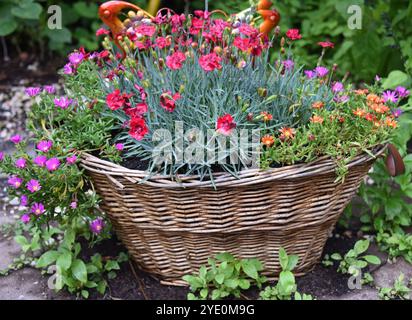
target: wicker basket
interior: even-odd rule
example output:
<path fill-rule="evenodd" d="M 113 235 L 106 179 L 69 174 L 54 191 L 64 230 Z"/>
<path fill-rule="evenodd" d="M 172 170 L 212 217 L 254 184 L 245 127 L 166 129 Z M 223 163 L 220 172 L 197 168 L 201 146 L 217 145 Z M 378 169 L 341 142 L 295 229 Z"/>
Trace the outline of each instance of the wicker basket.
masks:
<path fill-rule="evenodd" d="M 349 171 L 344 183 L 335 183 L 335 163 L 330 159 L 320 159 L 313 163 L 296 165 L 262 171 L 256 170 L 242 170 L 239 180 L 225 173 L 215 174 L 216 191 L 210 181 L 199 181 L 197 177 L 184 177 L 178 184 L 163 176 L 155 176 L 143 183 L 145 171 L 131 170 L 87 154 L 82 157 L 82 165 L 91 177 L 98 192 L 103 199 L 102 208 L 108 215 L 118 235 L 137 264 L 144 270 L 160 277 L 163 283 L 177 285 L 184 284 L 181 279 L 183 275 L 198 271 L 200 266 L 207 263 L 207 258 L 219 252 L 229 252 L 241 258 L 259 258 L 265 265 L 264 275 L 275 278 L 280 270 L 278 255 L 279 246 L 285 248 L 287 253 L 299 255 L 299 263 L 295 271 L 298 276 L 311 270 L 320 258 L 327 238 L 343 210 L 353 196 L 376 158 L 363 153 L 348 164 Z M 375 156 L 381 155 L 385 147 L 375 149 Z"/>

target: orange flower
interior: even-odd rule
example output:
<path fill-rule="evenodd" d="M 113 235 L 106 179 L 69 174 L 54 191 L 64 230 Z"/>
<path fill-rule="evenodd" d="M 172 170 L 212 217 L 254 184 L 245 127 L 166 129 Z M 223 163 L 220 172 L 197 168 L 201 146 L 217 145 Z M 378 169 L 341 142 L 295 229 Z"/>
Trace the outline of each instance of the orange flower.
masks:
<path fill-rule="evenodd" d="M 269 113 L 265 111 L 261 112 L 261 115 L 263 119 L 265 122 L 269 121 L 273 119 L 273 116 Z"/>
<path fill-rule="evenodd" d="M 381 122 L 379 120 L 375 120 L 374 119 L 373 124 L 375 127 L 380 127 L 381 126 Z"/>
<path fill-rule="evenodd" d="M 265 135 L 261 140 L 262 144 L 266 145 L 267 147 L 271 147 L 274 143 L 274 137 L 270 135 Z"/>
<path fill-rule="evenodd" d="M 369 121 L 374 121 L 376 118 L 376 116 L 370 113 L 366 113 L 368 114 L 365 114 L 364 118 Z"/>
<path fill-rule="evenodd" d="M 378 113 L 383 114 L 389 111 L 390 109 L 386 105 L 380 104 L 373 104 L 371 107 L 371 109 Z"/>
<path fill-rule="evenodd" d="M 322 123 L 324 122 L 324 118 L 321 117 L 316 115 L 314 115 L 310 118 L 310 122 L 315 123 L 323 124 Z"/>
<path fill-rule="evenodd" d="M 368 89 L 360 89 L 358 90 L 354 90 L 354 93 L 357 95 L 362 95 L 362 96 L 367 94 L 369 91 Z"/>
<path fill-rule="evenodd" d="M 365 114 L 366 113 L 364 109 L 357 108 L 354 112 L 353 110 L 353 113 L 354 115 L 359 117 L 363 117 Z"/>
<path fill-rule="evenodd" d="M 290 139 L 288 138 L 293 139 L 296 132 L 295 129 L 287 127 L 284 127 L 278 130 L 281 132 L 281 137 L 280 135 L 281 140 Z"/>
<path fill-rule="evenodd" d="M 320 109 L 324 107 L 324 103 L 321 101 L 316 101 L 318 102 L 314 102 L 312 105 L 312 108 L 316 109 Z"/>
<path fill-rule="evenodd" d="M 366 98 L 368 102 L 375 103 L 379 103 L 381 102 L 381 98 L 375 94 L 368 94 Z"/>
<path fill-rule="evenodd" d="M 391 118 L 390 117 L 386 117 L 385 121 L 385 125 L 389 127 L 396 128 L 397 126 L 397 122 Z"/>

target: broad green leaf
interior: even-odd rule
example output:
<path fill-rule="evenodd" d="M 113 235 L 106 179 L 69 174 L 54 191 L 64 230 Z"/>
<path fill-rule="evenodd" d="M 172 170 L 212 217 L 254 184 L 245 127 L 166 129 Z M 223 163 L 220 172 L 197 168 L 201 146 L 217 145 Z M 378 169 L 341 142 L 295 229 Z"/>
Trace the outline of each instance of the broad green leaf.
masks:
<path fill-rule="evenodd" d="M 87 283 L 87 270 L 86 266 L 82 260 L 78 259 L 77 259 L 73 261 L 71 268 L 72 273 L 74 277 L 82 283 Z"/>
<path fill-rule="evenodd" d="M 289 261 L 288 262 L 287 270 L 292 271 L 296 266 L 299 260 L 299 257 L 296 255 L 290 255 L 288 258 Z"/>
<path fill-rule="evenodd" d="M 355 251 L 358 255 L 364 252 L 368 249 L 369 245 L 369 240 L 360 240 L 356 242 L 354 248 Z"/>
<path fill-rule="evenodd" d="M 241 289 L 246 290 L 250 288 L 250 281 L 246 279 L 243 279 L 239 280 L 239 286 Z"/>
<path fill-rule="evenodd" d="M 216 275 L 215 279 L 218 284 L 223 284 L 225 278 L 224 274 L 219 274 L 217 275 Z"/>
<path fill-rule="evenodd" d="M 383 89 L 394 89 L 398 86 L 400 86 L 405 85 L 408 81 L 409 78 L 407 74 L 403 72 L 398 70 L 394 70 L 388 75 L 388 79 L 387 77 L 382 84 Z"/>
<path fill-rule="evenodd" d="M 377 265 L 381 264 L 381 259 L 380 261 L 379 257 L 372 255 L 366 255 L 363 257 L 368 263 L 372 264 Z"/>
<path fill-rule="evenodd" d="M 42 11 L 42 6 L 37 3 L 33 3 L 27 2 L 25 3 L 20 3 L 20 5 L 12 8 L 11 13 L 15 16 L 22 19 L 34 20 L 38 20 Z"/>
<path fill-rule="evenodd" d="M 38 260 L 36 264 L 37 268 L 43 268 L 48 266 L 54 263 L 58 258 L 60 254 L 56 251 L 55 250 L 51 250 L 44 253 Z"/>
<path fill-rule="evenodd" d="M 111 260 L 110 260 L 106 262 L 105 269 L 106 271 L 119 270 L 120 270 L 120 267 L 117 261 Z"/>
<path fill-rule="evenodd" d="M 4 19 L 0 17 L 0 36 L 7 36 L 11 34 L 18 28 L 18 24 L 16 20 L 11 17 Z"/>
<path fill-rule="evenodd" d="M 24 236 L 16 236 L 14 239 L 16 243 L 18 243 L 20 246 L 27 245 L 29 244 L 27 240 Z"/>
<path fill-rule="evenodd" d="M 255 264 L 252 262 L 248 260 L 244 260 L 243 262 L 242 260 L 242 268 L 246 275 L 253 279 L 257 279 L 258 277 L 258 273 Z"/>
<path fill-rule="evenodd" d="M 288 264 L 288 256 L 286 252 L 283 248 L 280 248 L 279 251 L 279 258 L 280 264 L 282 268 L 282 270 L 287 270 Z"/>
<path fill-rule="evenodd" d="M 70 252 L 65 252 L 59 256 L 56 263 L 58 266 L 62 268 L 62 270 L 67 270 L 70 268 L 72 261 L 72 256 Z"/>

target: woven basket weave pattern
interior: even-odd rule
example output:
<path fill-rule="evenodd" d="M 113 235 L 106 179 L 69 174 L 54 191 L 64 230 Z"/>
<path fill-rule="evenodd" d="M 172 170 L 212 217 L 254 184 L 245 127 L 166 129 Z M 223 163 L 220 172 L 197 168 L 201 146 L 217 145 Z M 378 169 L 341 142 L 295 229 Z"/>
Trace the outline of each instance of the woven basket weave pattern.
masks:
<path fill-rule="evenodd" d="M 158 275 L 165 283 L 179 285 L 183 275 L 197 272 L 200 266 L 206 264 L 208 258 L 219 252 L 229 252 L 241 258 L 259 258 L 265 265 L 264 275 L 274 278 L 280 271 L 278 256 L 279 247 L 283 247 L 290 254 L 298 254 L 299 263 L 295 270 L 297 276 L 306 273 L 319 261 L 327 238 L 343 210 L 354 194 L 373 163 L 374 159 L 366 154 L 360 156 L 349 164 L 349 171 L 344 183 L 336 182 L 335 165 L 330 159 L 324 159 L 308 165 L 298 165 L 263 171 L 246 170 L 240 180 L 225 174 L 216 175 L 217 190 L 213 189 L 209 182 L 196 181 L 196 177 L 189 177 L 181 185 L 158 175 L 145 183 L 139 183 L 145 176 L 144 172 L 124 168 L 89 155 L 83 157 L 82 163 L 91 177 L 98 192 L 103 199 L 102 208 L 108 215 L 119 237 L 126 246 L 136 263 L 144 270 Z M 384 147 L 375 152 L 380 156 Z"/>

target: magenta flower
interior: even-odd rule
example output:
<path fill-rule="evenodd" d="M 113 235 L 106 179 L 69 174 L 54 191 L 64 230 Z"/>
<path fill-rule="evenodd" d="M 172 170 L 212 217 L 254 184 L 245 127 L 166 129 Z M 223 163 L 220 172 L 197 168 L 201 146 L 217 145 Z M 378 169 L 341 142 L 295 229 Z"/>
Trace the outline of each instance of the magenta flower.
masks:
<path fill-rule="evenodd" d="M 394 90 L 396 91 L 400 98 L 404 98 L 408 97 L 410 93 L 409 90 L 408 91 L 405 87 L 399 86 Z"/>
<path fill-rule="evenodd" d="M 41 185 L 40 184 L 37 180 L 33 179 L 31 179 L 26 185 L 27 189 L 32 193 L 39 191 L 41 189 Z"/>
<path fill-rule="evenodd" d="M 66 158 L 66 162 L 71 165 L 75 163 L 77 160 L 77 156 L 75 155 L 71 155 L 73 156 L 70 156 Z"/>
<path fill-rule="evenodd" d="M 29 223 L 31 219 L 29 214 L 25 214 L 21 217 L 21 221 L 25 224 Z"/>
<path fill-rule="evenodd" d="M 31 212 L 35 214 L 37 216 L 38 216 L 44 213 L 45 211 L 44 205 L 41 203 L 34 203 L 32 207 L 31 208 Z"/>
<path fill-rule="evenodd" d="M 349 96 L 345 95 L 341 96 L 336 96 L 334 97 L 334 101 L 338 103 L 345 103 L 349 101 Z"/>
<path fill-rule="evenodd" d="M 63 70 L 64 74 L 69 75 L 73 74 L 73 68 L 71 64 L 70 63 L 66 64 L 63 68 Z"/>
<path fill-rule="evenodd" d="M 335 82 L 332 87 L 332 91 L 336 93 L 343 91 L 344 87 L 342 83 L 340 82 Z"/>
<path fill-rule="evenodd" d="M 20 158 L 15 161 L 15 166 L 20 169 L 24 169 L 26 166 L 26 160 L 24 158 Z"/>
<path fill-rule="evenodd" d="M 46 161 L 46 166 L 47 170 L 52 171 L 54 171 L 58 169 L 60 165 L 60 160 L 57 158 L 52 158 Z"/>
<path fill-rule="evenodd" d="M 398 95 L 396 91 L 392 91 L 388 90 L 384 92 L 383 93 L 383 99 L 385 103 L 389 101 L 390 102 L 397 103 L 398 101 Z"/>
<path fill-rule="evenodd" d="M 317 66 L 319 67 L 316 67 L 314 71 L 315 71 L 317 77 L 322 78 L 326 76 L 329 72 L 329 70 L 325 67 L 321 66 Z"/>
<path fill-rule="evenodd" d="M 102 218 L 97 218 L 90 223 L 90 227 L 91 231 L 95 234 L 100 234 L 103 229 L 105 225 L 105 224 Z"/>
<path fill-rule="evenodd" d="M 55 85 L 46 85 L 48 86 L 44 86 L 44 90 L 49 94 L 53 94 L 57 91 L 56 90 L 54 86 Z"/>
<path fill-rule="evenodd" d="M 399 118 L 402 114 L 403 112 L 402 110 L 398 108 L 399 109 L 394 109 L 396 110 L 392 111 L 392 113 L 395 118 Z"/>
<path fill-rule="evenodd" d="M 60 99 L 56 98 L 54 99 L 54 103 L 56 107 L 58 107 L 62 109 L 66 109 L 73 103 L 73 99 L 70 99 L 66 97 L 61 97 Z"/>
<path fill-rule="evenodd" d="M 43 155 L 41 155 L 36 157 L 35 157 L 33 161 L 34 163 L 35 164 L 40 167 L 44 167 L 45 166 L 47 161 L 47 157 Z"/>
<path fill-rule="evenodd" d="M 83 60 L 85 55 L 80 52 L 74 52 L 69 55 L 69 60 L 72 65 L 76 66 L 80 64 Z"/>
<path fill-rule="evenodd" d="M 29 87 L 25 89 L 25 93 L 31 97 L 34 97 L 40 94 L 41 90 L 41 88 L 39 87 Z"/>
<path fill-rule="evenodd" d="M 124 149 L 124 145 L 121 143 L 117 143 L 116 145 L 115 143 L 115 147 L 118 151 L 122 151 Z"/>
<path fill-rule="evenodd" d="M 46 153 L 52 148 L 53 144 L 53 142 L 48 140 L 43 140 L 37 143 L 37 149 L 41 151 Z"/>
<path fill-rule="evenodd" d="M 10 139 L 10 142 L 11 140 L 14 144 L 18 144 L 22 141 L 22 137 L 21 136 L 17 134 L 17 135 L 12 136 Z"/>
<path fill-rule="evenodd" d="M 294 66 L 294 62 L 292 60 L 288 59 L 288 60 L 283 61 L 283 64 L 286 70 L 289 71 L 293 70 Z"/>
<path fill-rule="evenodd" d="M 77 207 L 77 202 L 74 201 L 70 203 L 70 208 L 72 209 L 76 209 Z"/>
<path fill-rule="evenodd" d="M 378 82 L 382 81 L 381 80 L 381 77 L 378 75 L 375 76 L 375 81 Z"/>
<path fill-rule="evenodd" d="M 13 176 L 8 179 L 8 184 L 16 189 L 18 189 L 21 185 L 23 182 L 24 181 L 20 178 L 16 176 Z"/>
<path fill-rule="evenodd" d="M 314 78 L 316 75 L 316 73 L 314 71 L 310 70 L 305 70 L 304 72 L 307 78 L 310 79 Z"/>
<path fill-rule="evenodd" d="M 28 202 L 28 197 L 26 195 L 22 195 L 20 198 L 20 205 L 23 206 L 27 206 Z"/>
<path fill-rule="evenodd" d="M 4 159 L 4 153 L 0 151 L 0 161 L 1 163 Z"/>

